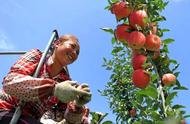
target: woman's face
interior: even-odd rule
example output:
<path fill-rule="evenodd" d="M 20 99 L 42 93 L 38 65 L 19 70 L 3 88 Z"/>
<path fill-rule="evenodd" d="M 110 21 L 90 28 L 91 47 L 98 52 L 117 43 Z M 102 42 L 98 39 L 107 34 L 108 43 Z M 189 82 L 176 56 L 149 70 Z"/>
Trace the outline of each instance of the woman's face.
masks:
<path fill-rule="evenodd" d="M 56 53 L 56 57 L 58 60 L 63 66 L 66 65 L 73 63 L 77 58 L 79 53 L 80 47 L 78 41 L 76 40 L 70 39 L 72 40 L 69 40 L 62 42 L 55 46 L 57 47 L 56 51 L 55 55 Z"/>

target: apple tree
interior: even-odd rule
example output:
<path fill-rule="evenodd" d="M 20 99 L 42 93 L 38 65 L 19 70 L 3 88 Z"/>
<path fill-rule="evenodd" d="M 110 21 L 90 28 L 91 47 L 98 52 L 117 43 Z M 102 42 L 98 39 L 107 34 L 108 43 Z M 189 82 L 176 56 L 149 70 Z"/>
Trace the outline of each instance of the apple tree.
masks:
<path fill-rule="evenodd" d="M 187 90 L 186 87 L 181 85 L 178 79 L 180 73 L 178 69 L 179 65 L 177 61 L 169 57 L 169 50 L 168 45 L 175 40 L 171 38 L 163 38 L 164 33 L 169 32 L 169 29 L 160 27 L 160 23 L 167 20 L 161 13 L 169 3 L 165 0 L 108 0 L 108 5 L 104 8 L 116 17 L 116 24 L 115 29 L 107 28 L 101 28 L 112 35 L 112 39 L 111 41 L 113 48 L 111 52 L 112 58 L 108 60 L 109 59 L 104 58 L 104 67 L 111 72 L 110 78 L 103 90 L 99 92 L 108 99 L 110 107 L 116 115 L 116 122 L 124 124 L 171 124 L 185 124 L 185 119 L 190 116 L 185 114 L 185 106 L 178 104 L 174 104 L 173 101 L 180 90 Z"/>

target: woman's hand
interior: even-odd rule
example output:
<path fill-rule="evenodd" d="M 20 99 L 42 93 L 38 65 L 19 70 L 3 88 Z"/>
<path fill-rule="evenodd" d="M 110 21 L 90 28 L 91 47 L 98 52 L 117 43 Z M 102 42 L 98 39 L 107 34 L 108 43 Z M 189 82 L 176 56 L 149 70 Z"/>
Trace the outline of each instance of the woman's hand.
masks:
<path fill-rule="evenodd" d="M 71 102 L 69 101 L 74 101 L 74 100 L 85 96 L 85 98 L 87 97 L 91 97 L 91 93 L 87 91 L 89 90 L 86 87 L 85 90 L 81 90 L 80 88 L 76 87 L 76 81 L 71 81 L 67 80 L 69 81 L 64 81 L 55 85 L 54 94 L 61 102 L 66 103 Z"/>
<path fill-rule="evenodd" d="M 76 105 L 78 106 L 82 106 L 89 102 L 91 100 L 91 96 L 93 95 L 81 95 L 83 96 L 78 96 L 76 100 L 75 101 Z M 89 93 L 90 94 L 91 94 L 90 89 L 88 85 L 89 84 L 84 83 L 80 85 L 76 88 L 78 89 Z"/>

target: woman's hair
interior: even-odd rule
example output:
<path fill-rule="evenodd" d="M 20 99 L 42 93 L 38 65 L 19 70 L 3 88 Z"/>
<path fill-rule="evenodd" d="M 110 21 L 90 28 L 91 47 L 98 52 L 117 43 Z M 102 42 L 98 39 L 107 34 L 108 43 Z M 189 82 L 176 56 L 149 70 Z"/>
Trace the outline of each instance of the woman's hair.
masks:
<path fill-rule="evenodd" d="M 73 35 L 69 34 L 65 34 L 65 35 L 60 36 L 58 40 L 57 41 L 56 40 L 57 44 L 70 40 L 74 40 L 78 42 L 79 42 L 77 38 Z"/>

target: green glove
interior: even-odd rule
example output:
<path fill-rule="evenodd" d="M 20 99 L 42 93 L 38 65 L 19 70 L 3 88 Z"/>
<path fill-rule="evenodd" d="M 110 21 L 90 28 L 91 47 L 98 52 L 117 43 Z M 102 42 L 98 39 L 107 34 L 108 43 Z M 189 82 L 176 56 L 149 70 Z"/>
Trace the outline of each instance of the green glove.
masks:
<path fill-rule="evenodd" d="M 79 89 L 74 86 L 76 86 L 76 82 L 74 81 L 68 81 L 70 80 L 59 83 L 55 85 L 54 96 L 56 96 L 58 99 L 59 100 L 64 103 L 67 103 L 76 99 L 78 98 L 76 97 L 86 96 L 90 96 L 92 95 L 88 92 L 80 90 Z"/>
<path fill-rule="evenodd" d="M 57 123 L 58 124 L 69 124 L 64 118 L 62 121 Z"/>
<path fill-rule="evenodd" d="M 85 95 L 85 94 L 81 96 L 78 96 L 76 100 L 75 101 L 76 105 L 78 106 L 82 106 L 88 103 L 91 99 L 91 95 L 90 90 L 88 84 L 84 84 L 86 83 L 82 84 L 81 85 L 77 87 L 77 89 L 88 92 L 90 95 Z"/>

